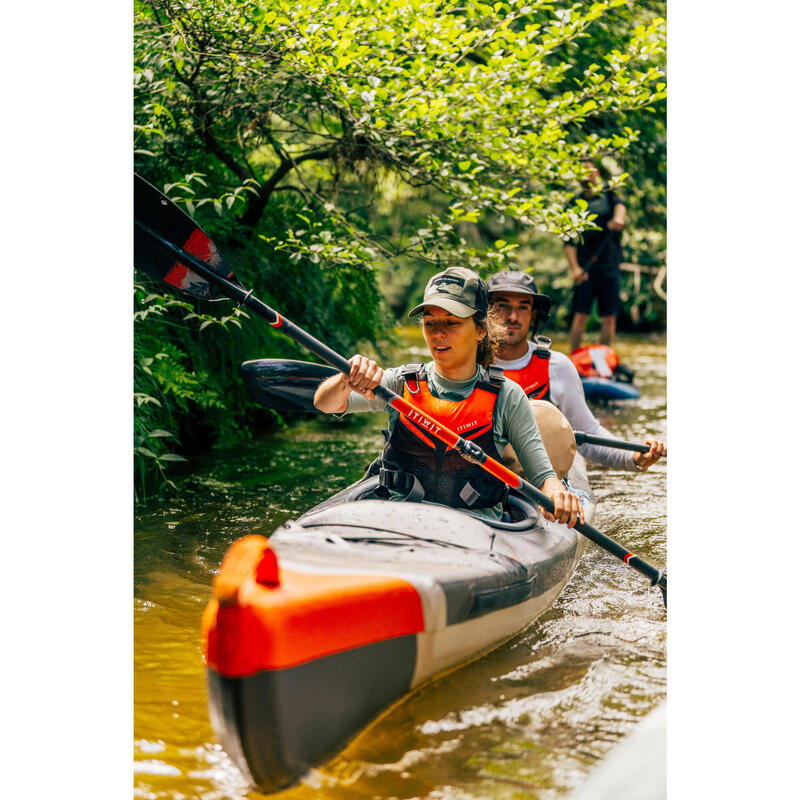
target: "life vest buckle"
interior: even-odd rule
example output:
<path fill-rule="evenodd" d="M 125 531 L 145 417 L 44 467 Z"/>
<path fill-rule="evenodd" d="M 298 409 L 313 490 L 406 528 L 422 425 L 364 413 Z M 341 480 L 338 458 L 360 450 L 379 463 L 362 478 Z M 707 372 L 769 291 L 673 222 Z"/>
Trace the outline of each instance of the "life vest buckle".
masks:
<path fill-rule="evenodd" d="M 546 336 L 537 335 L 535 338 L 535 347 L 533 355 L 540 358 L 549 359 L 550 357 L 552 340 Z"/>
<path fill-rule="evenodd" d="M 410 394 L 415 395 L 420 392 L 420 372 L 423 365 L 420 363 L 413 363 L 407 365 L 402 368 L 401 375 L 402 379 L 407 387 Z M 415 390 L 411 385 L 411 381 L 415 381 L 416 386 Z"/>
<path fill-rule="evenodd" d="M 405 496 L 405 500 L 411 502 L 420 502 L 424 499 L 425 493 L 424 488 L 416 476 L 412 473 L 406 472 L 402 470 L 391 469 L 381 466 L 379 472 L 379 485 L 391 491 L 395 491 Z"/>
<path fill-rule="evenodd" d="M 379 471 L 379 485 L 391 490 L 398 490 L 398 485 L 400 482 L 401 471 L 388 469 L 384 466 L 380 466 Z M 405 473 L 402 473 L 404 478 Z"/>

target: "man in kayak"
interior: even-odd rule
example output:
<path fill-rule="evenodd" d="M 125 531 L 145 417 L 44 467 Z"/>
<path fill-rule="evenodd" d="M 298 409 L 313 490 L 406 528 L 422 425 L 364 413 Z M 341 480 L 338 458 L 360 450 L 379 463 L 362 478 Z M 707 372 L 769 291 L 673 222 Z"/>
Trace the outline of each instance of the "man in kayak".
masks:
<path fill-rule="evenodd" d="M 586 404 L 582 385 L 576 368 L 565 354 L 550 350 L 550 340 L 536 335 L 537 326 L 548 319 L 551 300 L 549 296 L 538 293 L 534 279 L 525 272 L 506 271 L 492 275 L 487 286 L 493 315 L 504 330 L 497 345 L 494 364 L 502 368 L 506 377 L 520 384 L 528 398 L 548 400 L 559 408 L 574 430 L 605 438 L 616 438 L 599 423 Z M 644 471 L 666 454 L 666 444 L 656 439 L 645 439 L 650 448 L 648 453 L 630 452 L 611 447 L 589 444 L 580 445 L 577 450 L 588 460 L 616 468 L 633 471 Z"/>
<path fill-rule="evenodd" d="M 572 526 L 584 520 L 581 500 L 558 480 L 542 441 L 534 414 L 520 386 L 504 378 L 500 369 L 490 367 L 492 347 L 487 317 L 488 297 L 486 286 L 475 271 L 455 266 L 435 275 L 427 284 L 422 302 L 408 316 L 421 316 L 423 334 L 433 360 L 425 364 L 411 364 L 383 371 L 374 361 L 360 354 L 352 357 L 349 377 L 340 373 L 325 380 L 316 391 L 313 403 L 318 410 L 335 414 L 386 410 L 386 404 L 371 391 L 381 383 L 453 430 L 477 444 L 496 461 L 510 441 L 531 482 L 553 500 L 554 514 L 543 512 L 546 518 Z M 508 487 L 478 466 L 469 462 L 414 423 L 389 408 L 389 437 L 378 466 L 381 482 L 392 498 L 431 502 L 458 508 L 466 508 L 499 519 Z"/>
<path fill-rule="evenodd" d="M 620 267 L 622 256 L 621 233 L 626 221 L 626 209 L 622 198 L 614 191 L 604 188 L 600 170 L 594 162 L 586 160 L 585 164 L 590 170 L 588 180 L 582 182 L 582 191 L 578 196 L 588 203 L 588 210 L 597 215 L 594 222 L 601 230 L 592 229 L 584 231 L 581 241 L 573 240 L 565 244 L 565 254 L 574 285 L 572 303 L 573 318 L 570 331 L 570 345 L 572 352 L 579 347 L 590 315 L 593 302 L 597 298 L 599 315 L 601 319 L 600 343 L 612 346 L 616 328 L 616 319 L 619 309 Z"/>

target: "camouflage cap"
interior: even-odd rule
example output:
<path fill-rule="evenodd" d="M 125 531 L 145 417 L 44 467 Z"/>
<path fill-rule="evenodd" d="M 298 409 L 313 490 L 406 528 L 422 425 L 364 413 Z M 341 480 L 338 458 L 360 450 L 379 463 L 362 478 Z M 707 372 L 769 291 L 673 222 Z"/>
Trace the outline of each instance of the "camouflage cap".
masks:
<path fill-rule="evenodd" d="M 425 306 L 430 305 L 440 307 L 458 317 L 465 318 L 478 313 L 485 315 L 488 309 L 488 295 L 486 285 L 475 271 L 461 267 L 451 267 L 433 276 L 426 286 L 422 302 L 409 312 L 409 316 L 415 316 L 424 311 Z"/>

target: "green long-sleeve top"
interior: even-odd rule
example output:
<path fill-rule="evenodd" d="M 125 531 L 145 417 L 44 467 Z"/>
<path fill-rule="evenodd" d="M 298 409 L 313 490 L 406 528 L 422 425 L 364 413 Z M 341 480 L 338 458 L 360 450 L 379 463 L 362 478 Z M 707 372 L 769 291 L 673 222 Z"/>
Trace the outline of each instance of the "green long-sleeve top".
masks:
<path fill-rule="evenodd" d="M 510 441 L 529 481 L 539 489 L 549 476 L 557 477 L 548 457 L 530 404 L 521 387 L 513 381 L 505 380 L 501 385 L 494 408 L 493 421 L 494 441 L 498 454 L 502 454 L 506 446 Z M 435 397 L 450 401 L 463 400 L 471 394 L 478 380 L 489 380 L 487 371 L 479 366 L 474 377 L 466 381 L 453 381 L 439 375 L 432 361 L 422 366 L 431 394 Z M 370 400 L 352 391 L 345 413 L 388 410 L 389 418 L 388 425 L 390 436 L 400 414 L 378 398 Z M 386 369 L 380 384 L 399 394 L 403 394 L 402 367 Z M 474 510 L 499 519 L 502 511 L 499 504 L 491 508 Z"/>

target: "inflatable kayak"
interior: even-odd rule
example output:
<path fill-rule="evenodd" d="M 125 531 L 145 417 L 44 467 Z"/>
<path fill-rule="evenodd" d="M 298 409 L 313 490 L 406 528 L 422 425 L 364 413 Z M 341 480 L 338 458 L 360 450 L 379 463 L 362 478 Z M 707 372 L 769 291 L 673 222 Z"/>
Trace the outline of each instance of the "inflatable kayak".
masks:
<path fill-rule="evenodd" d="M 529 502 L 511 493 L 501 522 L 440 505 L 380 500 L 377 477 L 364 479 L 276 530 L 271 537 L 249 536 L 232 543 L 214 580 L 214 594 L 203 616 L 203 634 L 211 722 L 223 747 L 251 784 L 268 793 L 290 785 L 312 767 L 326 761 L 389 705 L 441 672 L 466 662 L 517 634 L 553 604 L 571 575 L 588 541 L 572 529 L 545 521 Z M 571 488 L 583 497 L 587 523 L 594 517 L 594 502 L 580 455 L 567 476 Z"/>
<path fill-rule="evenodd" d="M 640 393 L 637 387 L 633 385 L 633 370 L 621 364 L 615 351 L 607 345 L 595 344 L 577 348 L 569 355 L 580 376 L 586 399 L 592 401 L 625 400 L 640 398 Z"/>

